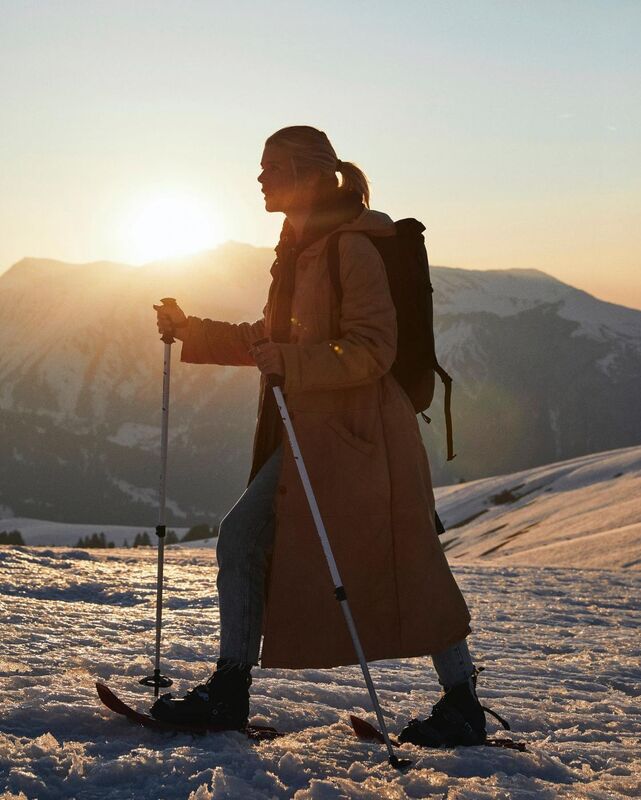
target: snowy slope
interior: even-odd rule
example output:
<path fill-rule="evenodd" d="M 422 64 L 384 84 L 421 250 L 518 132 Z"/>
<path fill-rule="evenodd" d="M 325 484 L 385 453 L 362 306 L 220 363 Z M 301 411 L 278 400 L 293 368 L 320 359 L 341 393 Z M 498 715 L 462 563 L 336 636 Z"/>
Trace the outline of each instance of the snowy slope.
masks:
<path fill-rule="evenodd" d="M 530 566 L 558 566 L 584 568 L 618 568 L 641 569 L 641 446 L 595 454 L 519 472 L 435 489 L 437 509 L 448 530 L 441 540 L 451 561 L 483 561 Z M 73 546 L 80 537 L 103 531 L 107 539 L 119 546 L 126 540 L 131 544 L 137 532 L 146 531 L 153 539 L 154 527 L 59 523 L 25 518 L 0 518 L 0 530 L 20 530 L 26 545 Z M 214 546 L 215 539 L 206 544 L 197 542 L 179 546 Z M 180 538 L 187 528 L 172 528 Z"/>
<path fill-rule="evenodd" d="M 632 447 L 578 458 L 512 474 L 436 489 L 437 508 L 447 530 L 442 539 L 450 560 L 477 561 L 535 566 L 555 566 L 641 569 L 641 447 Z"/>
<path fill-rule="evenodd" d="M 485 665 L 479 689 L 483 701 L 511 720 L 514 738 L 527 742 L 529 753 L 483 748 L 424 751 L 406 745 L 402 753 L 415 761 L 412 770 L 401 774 L 389 768 L 383 747 L 355 741 L 346 722 L 351 710 L 373 719 L 362 678 L 357 668 L 296 671 L 256 669 L 252 693 L 253 720 L 274 723 L 290 736 L 255 747 L 235 733 L 204 737 L 159 734 L 138 729 L 100 706 L 93 687 L 95 679 L 105 680 L 126 699 L 144 708 L 153 698 L 137 681 L 152 668 L 155 567 L 154 552 L 112 551 L 105 553 L 3 547 L 0 551 L 0 608 L 3 646 L 0 655 L 0 687 L 4 704 L 0 724 L 0 792 L 4 798 L 102 800 L 313 800 L 435 798 L 454 800 L 608 800 L 640 796 L 641 770 L 638 759 L 640 677 L 636 633 L 641 579 L 638 573 L 552 569 L 543 571 L 511 566 L 458 566 L 455 571 L 473 612 L 472 649 L 478 664 Z M 174 679 L 178 693 L 207 677 L 218 648 L 218 611 L 215 596 L 215 565 L 212 551 L 172 550 L 168 555 L 162 668 Z M 438 696 L 438 684 L 427 659 L 378 662 L 372 671 L 391 729 L 396 731 L 411 715 L 427 713 Z"/>

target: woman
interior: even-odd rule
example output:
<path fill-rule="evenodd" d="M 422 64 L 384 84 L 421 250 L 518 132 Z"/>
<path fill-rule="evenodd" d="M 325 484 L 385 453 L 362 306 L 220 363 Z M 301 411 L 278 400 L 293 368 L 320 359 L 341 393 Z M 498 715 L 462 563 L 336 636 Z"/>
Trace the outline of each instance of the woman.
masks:
<path fill-rule="evenodd" d="M 445 694 L 426 721 L 413 721 L 402 733 L 402 739 L 420 744 L 477 744 L 485 739 L 485 718 L 475 693 L 475 671 L 464 639 L 469 632 L 469 612 L 449 569 L 434 528 L 434 502 L 428 463 L 412 404 L 389 371 L 396 356 L 396 316 L 383 261 L 369 237 L 394 235 L 394 225 L 387 215 L 370 210 L 367 177 L 352 163 L 340 161 L 326 135 L 313 127 L 297 126 L 276 131 L 265 143 L 259 178 L 267 211 L 286 215 L 272 270 L 273 279 L 262 319 L 254 323 L 233 324 L 185 316 L 182 310 L 156 306 L 159 331 L 171 331 L 183 341 L 183 362 L 256 366 L 262 372 L 258 419 L 249 487 L 221 523 L 217 553 L 221 632 L 219 661 L 212 677 L 179 700 L 165 694 L 151 709 L 156 718 L 174 722 L 214 720 L 225 727 L 242 728 L 248 719 L 251 667 L 259 662 L 260 639 L 263 633 L 262 667 L 323 668 L 357 662 L 339 607 L 305 496 L 271 391 L 266 388 L 265 375 L 282 375 L 288 405 L 368 661 L 431 654 Z M 341 303 L 332 289 L 327 260 L 327 236 L 340 228 Z"/>

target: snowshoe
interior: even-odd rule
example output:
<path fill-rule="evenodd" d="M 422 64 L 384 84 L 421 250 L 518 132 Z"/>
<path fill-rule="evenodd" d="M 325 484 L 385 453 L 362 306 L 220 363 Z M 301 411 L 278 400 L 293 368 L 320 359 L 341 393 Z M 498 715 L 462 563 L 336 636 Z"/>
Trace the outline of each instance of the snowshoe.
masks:
<path fill-rule="evenodd" d="M 449 747 L 483 745 L 487 741 L 485 712 L 487 711 L 500 721 L 503 726 L 509 730 L 509 725 L 499 715 L 481 705 L 471 684 L 467 682 L 451 687 L 434 706 L 430 715 L 426 720 L 412 719 L 401 732 L 399 738 L 401 743 L 410 743 L 425 747 Z"/>
<path fill-rule="evenodd" d="M 242 730 L 246 729 L 249 713 L 249 687 L 251 683 L 251 666 L 243 666 L 219 661 L 216 670 L 206 683 L 189 690 L 183 698 L 174 699 L 170 693 L 162 695 L 154 704 L 150 710 L 150 714 L 159 721 L 182 725 L 214 725 L 219 729 Z"/>

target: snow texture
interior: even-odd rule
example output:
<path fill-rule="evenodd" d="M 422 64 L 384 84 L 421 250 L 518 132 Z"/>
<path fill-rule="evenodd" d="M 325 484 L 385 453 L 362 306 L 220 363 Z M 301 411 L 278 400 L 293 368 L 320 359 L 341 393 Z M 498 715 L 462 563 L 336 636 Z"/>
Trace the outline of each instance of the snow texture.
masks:
<path fill-rule="evenodd" d="M 298 800 L 445 798 L 456 800 L 591 798 L 598 800 L 639 797 L 641 793 L 638 612 L 641 578 L 638 572 L 521 567 L 489 564 L 455 566 L 455 573 L 472 609 L 474 631 L 470 641 L 475 660 L 486 667 L 479 684 L 480 698 L 512 722 L 514 738 L 527 742 L 529 752 L 475 748 L 427 751 L 405 746 L 402 753 L 415 761 L 405 774 L 390 769 L 383 747 L 355 740 L 347 723 L 350 711 L 374 720 L 359 668 L 327 670 L 256 670 L 252 693 L 253 721 L 277 725 L 287 737 L 253 746 L 236 732 L 202 737 L 164 734 L 138 728 L 100 705 L 93 686 L 96 679 L 105 681 L 124 699 L 144 710 L 153 698 L 137 681 L 152 670 L 155 588 L 155 553 L 150 550 L 83 551 L 60 548 L 0 547 L 0 614 L 3 646 L 0 655 L 0 685 L 4 705 L 0 725 L 0 794 L 13 799 L 205 800 L 294 798 Z M 219 628 L 215 584 L 215 558 L 212 550 L 172 549 L 167 554 L 162 666 L 179 694 L 208 676 L 217 653 Z M 428 659 L 376 662 L 372 671 L 392 732 L 412 716 L 426 714 L 438 695 L 438 684 Z M 576 489 L 577 479 L 568 471 L 567 490 Z"/>

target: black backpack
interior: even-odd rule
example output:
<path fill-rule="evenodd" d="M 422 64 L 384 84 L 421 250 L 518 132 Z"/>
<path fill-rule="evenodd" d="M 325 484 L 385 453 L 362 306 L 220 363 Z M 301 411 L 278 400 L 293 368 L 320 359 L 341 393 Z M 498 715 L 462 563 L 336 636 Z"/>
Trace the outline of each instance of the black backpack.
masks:
<path fill-rule="evenodd" d="M 423 412 L 431 405 L 434 389 L 434 372 L 438 374 L 445 387 L 445 409 L 448 462 L 454 458 L 451 407 L 451 390 L 452 378 L 439 364 L 436 356 L 433 328 L 433 288 L 430 281 L 429 266 L 424 237 L 425 226 L 416 219 L 408 218 L 395 222 L 396 236 L 368 236 L 384 260 L 392 298 L 397 312 L 398 339 L 396 359 L 391 369 L 392 373 L 409 397 L 416 412 L 421 414 L 426 421 L 431 421 Z M 330 279 L 340 304 L 343 295 L 340 279 L 339 240 L 342 231 L 337 231 L 328 238 L 328 259 Z"/>

